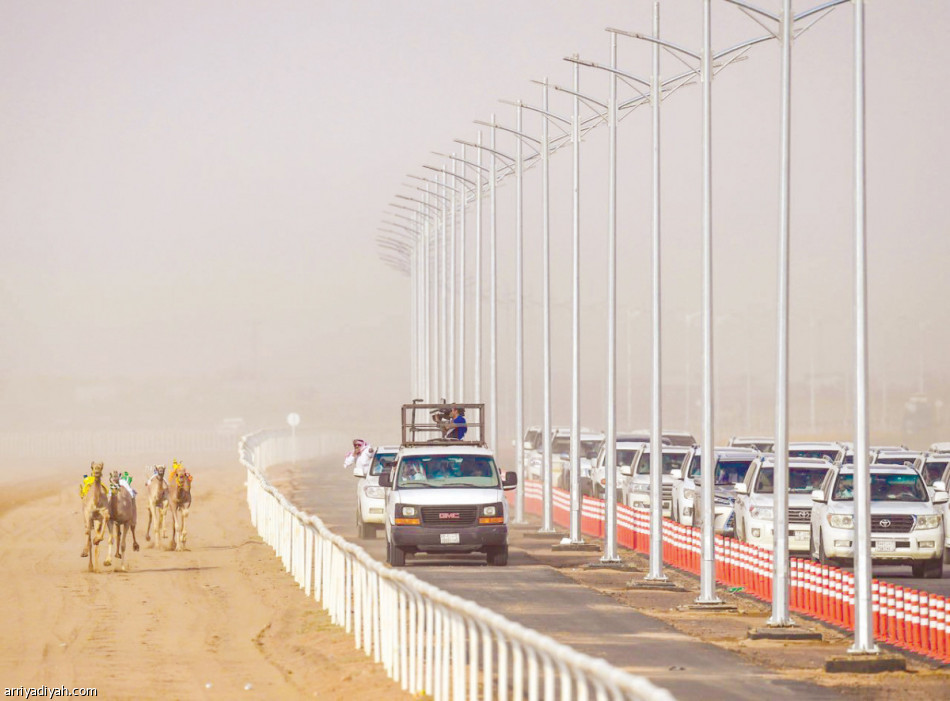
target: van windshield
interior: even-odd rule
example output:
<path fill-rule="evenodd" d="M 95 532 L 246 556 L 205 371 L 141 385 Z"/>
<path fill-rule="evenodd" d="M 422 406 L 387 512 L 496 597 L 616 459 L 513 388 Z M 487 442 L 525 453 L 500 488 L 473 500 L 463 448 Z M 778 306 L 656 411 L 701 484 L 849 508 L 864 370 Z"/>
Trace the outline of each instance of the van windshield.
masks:
<path fill-rule="evenodd" d="M 681 467 L 686 455 L 685 452 L 668 453 L 664 452 L 662 463 L 662 473 L 666 475 L 670 474 L 673 469 L 677 469 Z M 636 474 L 641 475 L 646 475 L 650 473 L 650 453 L 644 451 L 637 466 Z"/>
<path fill-rule="evenodd" d="M 400 463 L 395 484 L 397 488 L 455 488 L 460 487 L 501 488 L 497 470 L 492 458 L 488 456 L 468 455 L 461 456 L 451 455 L 405 456 Z"/>
<path fill-rule="evenodd" d="M 396 453 L 381 453 L 377 452 L 373 460 L 370 470 L 370 475 L 377 476 L 385 472 L 390 472 L 396 461 Z"/>

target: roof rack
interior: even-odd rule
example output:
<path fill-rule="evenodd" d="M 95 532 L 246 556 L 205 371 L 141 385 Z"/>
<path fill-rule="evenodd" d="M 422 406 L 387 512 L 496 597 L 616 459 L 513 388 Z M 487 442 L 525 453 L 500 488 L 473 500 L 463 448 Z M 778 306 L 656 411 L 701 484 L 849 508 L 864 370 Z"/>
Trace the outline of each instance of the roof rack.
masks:
<path fill-rule="evenodd" d="M 429 446 L 458 446 L 485 447 L 485 405 L 481 403 L 449 403 L 427 404 L 417 400 L 412 403 L 402 405 L 401 416 L 401 445 L 406 447 Z M 465 419 L 465 435 L 460 439 L 452 438 L 453 430 L 456 426 L 450 417 L 452 409 L 461 409 Z"/>

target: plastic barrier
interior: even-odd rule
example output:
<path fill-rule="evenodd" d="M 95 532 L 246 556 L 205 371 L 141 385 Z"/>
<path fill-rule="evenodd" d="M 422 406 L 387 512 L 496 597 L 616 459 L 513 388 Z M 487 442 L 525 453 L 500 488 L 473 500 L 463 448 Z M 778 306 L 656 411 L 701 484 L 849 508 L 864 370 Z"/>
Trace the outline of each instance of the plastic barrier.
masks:
<path fill-rule="evenodd" d="M 404 570 L 390 568 L 373 559 L 363 549 L 330 532 L 319 518 L 299 511 L 269 484 L 263 472 L 268 466 L 289 461 L 294 446 L 286 431 L 266 431 L 244 437 L 239 444 L 239 458 L 247 470 L 247 498 L 253 524 L 305 592 L 321 602 L 333 622 L 354 635 L 356 645 L 383 665 L 388 675 L 411 694 L 425 694 L 437 700 L 493 699 L 554 698 L 631 699 L 670 701 L 673 697 L 643 677 L 632 675 L 515 623 L 491 611 L 425 583 Z"/>
<path fill-rule="evenodd" d="M 950 599 L 876 580 L 872 581 L 873 632 L 876 640 L 950 664 Z M 854 575 L 849 571 L 800 558 L 790 558 L 790 610 L 812 617 L 845 630 L 854 630 Z M 772 600 L 772 551 L 718 534 L 715 538 L 716 580 L 725 586 L 742 588 L 743 592 L 766 601 Z M 700 571 L 701 549 L 700 529 L 663 518 L 663 556 L 665 565 L 696 574 Z M 649 511 L 617 504 L 617 543 L 635 552 L 648 553 L 650 545 Z M 585 535 L 603 538 L 606 509 L 602 500 L 584 495 L 582 505 L 582 530 Z M 541 514 L 542 487 L 539 482 L 527 481 L 525 485 L 526 510 L 530 513 Z M 569 493 L 554 488 L 555 513 L 569 514 Z"/>

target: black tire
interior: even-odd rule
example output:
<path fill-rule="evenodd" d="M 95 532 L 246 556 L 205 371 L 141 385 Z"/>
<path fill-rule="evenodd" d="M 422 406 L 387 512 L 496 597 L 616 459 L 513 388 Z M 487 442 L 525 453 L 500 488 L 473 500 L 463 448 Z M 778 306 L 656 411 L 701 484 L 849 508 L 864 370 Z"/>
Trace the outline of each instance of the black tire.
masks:
<path fill-rule="evenodd" d="M 362 521 L 361 512 L 358 508 L 357 515 L 357 532 L 358 538 L 363 540 L 370 539 L 374 539 L 376 530 L 375 526 L 368 524 L 366 524 Z"/>
<path fill-rule="evenodd" d="M 943 558 L 936 558 L 936 559 L 925 562 L 923 577 L 929 579 L 941 579 L 943 576 Z"/>
<path fill-rule="evenodd" d="M 914 578 L 921 578 L 925 577 L 926 568 L 927 562 L 915 562 L 911 564 L 912 574 Z M 942 562 L 941 565 L 942 568 Z"/>
<path fill-rule="evenodd" d="M 835 562 L 825 554 L 823 543 L 823 538 L 819 529 L 818 540 L 818 560 L 820 564 L 828 566 L 836 564 Z"/>
<path fill-rule="evenodd" d="M 943 559 L 944 564 L 950 564 L 950 548 L 946 548 L 944 552 Z"/>
<path fill-rule="evenodd" d="M 393 567 L 401 567 L 405 566 L 406 554 L 404 550 L 399 547 L 387 542 L 387 562 Z"/>
<path fill-rule="evenodd" d="M 491 548 L 487 552 L 487 561 L 489 566 L 506 566 L 508 561 L 508 545 Z"/>

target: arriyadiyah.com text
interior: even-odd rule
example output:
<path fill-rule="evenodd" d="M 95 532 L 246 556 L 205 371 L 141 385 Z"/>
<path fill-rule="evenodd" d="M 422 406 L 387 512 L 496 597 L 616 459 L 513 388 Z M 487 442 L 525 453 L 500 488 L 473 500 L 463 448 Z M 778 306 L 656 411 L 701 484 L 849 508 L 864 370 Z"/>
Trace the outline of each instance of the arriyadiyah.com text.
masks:
<path fill-rule="evenodd" d="M 56 687 L 49 687 L 44 685 L 40 687 L 27 687 L 23 686 L 8 688 L 4 688 L 4 696 L 15 698 L 37 698 L 80 697 L 97 697 L 98 692 L 96 688 L 69 688 L 64 685 Z"/>

